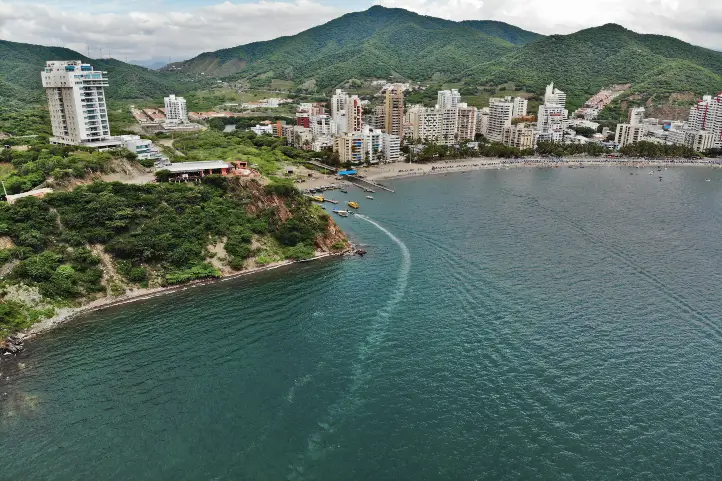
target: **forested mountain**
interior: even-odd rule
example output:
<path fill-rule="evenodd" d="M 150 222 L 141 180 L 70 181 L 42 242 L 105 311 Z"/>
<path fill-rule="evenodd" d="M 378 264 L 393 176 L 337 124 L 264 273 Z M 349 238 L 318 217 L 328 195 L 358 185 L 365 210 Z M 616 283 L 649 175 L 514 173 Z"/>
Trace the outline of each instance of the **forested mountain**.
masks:
<path fill-rule="evenodd" d="M 525 86 L 527 90 L 540 91 L 551 81 L 570 95 L 569 100 L 572 106 L 579 106 L 585 97 L 612 83 L 633 83 L 633 93 L 648 98 L 663 99 L 676 92 L 711 93 L 722 88 L 722 53 L 695 46 L 671 37 L 637 34 L 618 25 L 611 24 L 584 30 L 568 35 L 552 35 L 530 43 L 504 57 L 488 63 L 475 66 L 458 78 L 468 83 L 490 84 L 495 85 L 511 82 Z"/>
<path fill-rule="evenodd" d="M 40 73 L 48 60 L 81 60 L 90 63 L 99 69 L 106 70 L 111 78 L 110 86 L 107 90 L 108 98 L 112 100 L 124 100 L 148 98 L 157 98 L 162 94 L 182 90 L 186 84 L 182 76 L 158 72 L 112 59 L 90 59 L 79 53 L 66 48 L 35 45 L 0 40 L 0 104 L 7 106 L 11 104 L 40 103 L 44 100 Z"/>
<path fill-rule="evenodd" d="M 505 24 L 493 22 L 456 22 L 420 15 L 401 9 L 392 9 L 376 6 L 363 12 L 351 13 L 296 35 L 202 54 L 196 58 L 171 66 L 183 72 L 220 76 L 229 76 L 268 81 L 272 78 L 295 81 L 298 85 L 312 79 L 319 88 L 332 87 L 351 78 L 387 78 L 395 75 L 413 80 L 424 81 L 437 75 L 446 76 L 455 75 L 473 65 L 496 59 L 519 48 L 515 43 L 523 43 L 536 35 Z"/>
<path fill-rule="evenodd" d="M 499 38 L 518 45 L 523 45 L 543 37 L 542 35 L 533 32 L 527 31 L 515 26 L 503 22 L 488 20 L 469 20 L 460 22 L 462 25 L 470 27 L 490 36 Z"/>

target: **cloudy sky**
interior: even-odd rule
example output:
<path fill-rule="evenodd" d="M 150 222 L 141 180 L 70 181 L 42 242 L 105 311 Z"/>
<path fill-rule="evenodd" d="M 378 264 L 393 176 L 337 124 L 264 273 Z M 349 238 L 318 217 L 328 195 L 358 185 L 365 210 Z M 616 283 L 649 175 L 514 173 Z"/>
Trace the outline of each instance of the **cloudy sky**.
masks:
<path fill-rule="evenodd" d="M 421 13 L 454 20 L 471 19 L 490 19 L 504 21 L 542 34 L 568 33 L 592 26 L 613 22 L 642 33 L 657 33 L 675 36 L 686 41 L 722 51 L 722 2 L 715 0 L 232 0 L 0 0 L 0 39 L 22 42 L 69 47 L 87 54 L 90 45 L 90 57 L 100 56 L 100 50 L 122 60 L 155 59 L 184 60 L 203 52 L 296 33 L 334 18 L 344 13 L 363 10 L 375 4 L 391 7 L 401 7 Z"/>

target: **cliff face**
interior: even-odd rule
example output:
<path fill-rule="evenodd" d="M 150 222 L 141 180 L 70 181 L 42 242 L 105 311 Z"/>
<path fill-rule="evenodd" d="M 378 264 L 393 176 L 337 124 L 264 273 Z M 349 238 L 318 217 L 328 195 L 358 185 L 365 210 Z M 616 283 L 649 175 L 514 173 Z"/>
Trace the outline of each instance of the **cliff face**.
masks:
<path fill-rule="evenodd" d="M 351 245 L 345 234 L 333 220 L 329 218 L 329 224 L 325 235 L 316 237 L 316 245 L 317 249 L 323 252 L 337 252 L 341 251 L 344 252 L 350 250 Z M 343 244 L 343 248 L 339 247 Z"/>

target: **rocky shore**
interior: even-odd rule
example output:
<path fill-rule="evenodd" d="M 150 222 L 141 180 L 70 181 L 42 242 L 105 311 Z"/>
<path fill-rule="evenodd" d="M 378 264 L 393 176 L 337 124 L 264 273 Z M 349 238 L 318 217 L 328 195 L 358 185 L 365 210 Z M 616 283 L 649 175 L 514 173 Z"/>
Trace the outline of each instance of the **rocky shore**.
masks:
<path fill-rule="evenodd" d="M 23 338 L 19 336 L 15 335 L 11 335 L 0 342 L 0 362 L 2 362 L 10 360 L 14 360 L 17 355 L 23 352 L 25 348 L 24 345 Z"/>

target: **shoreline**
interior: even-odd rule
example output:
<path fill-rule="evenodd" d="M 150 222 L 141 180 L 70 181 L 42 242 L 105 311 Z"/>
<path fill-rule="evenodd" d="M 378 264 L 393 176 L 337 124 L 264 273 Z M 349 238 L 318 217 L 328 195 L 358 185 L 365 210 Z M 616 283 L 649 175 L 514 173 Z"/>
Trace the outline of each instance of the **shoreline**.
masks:
<path fill-rule="evenodd" d="M 266 266 L 258 267 L 215 278 L 196 280 L 183 285 L 152 288 L 138 289 L 122 296 L 101 298 L 79 307 L 69 308 L 60 308 L 54 316 L 40 321 L 28 328 L 15 334 L 19 338 L 24 341 L 50 331 L 82 315 L 91 313 L 114 307 L 150 299 L 197 287 L 223 282 L 300 263 L 310 262 L 331 257 L 340 257 L 346 255 L 349 250 L 338 253 L 328 252 L 318 254 L 311 258 L 302 260 L 288 260 L 272 263 Z"/>
<path fill-rule="evenodd" d="M 686 161 L 625 159 L 621 160 L 606 160 L 579 159 L 571 158 L 559 161 L 531 161 L 520 159 L 469 158 L 444 161 L 439 161 L 422 164 L 416 163 L 404 163 L 388 164 L 383 166 L 363 167 L 358 169 L 362 179 L 367 179 L 372 181 L 387 180 L 450 173 L 461 173 L 482 170 L 521 168 L 546 168 L 605 167 L 634 168 L 657 167 L 697 167 L 720 168 L 722 165 L 713 163 Z"/>

